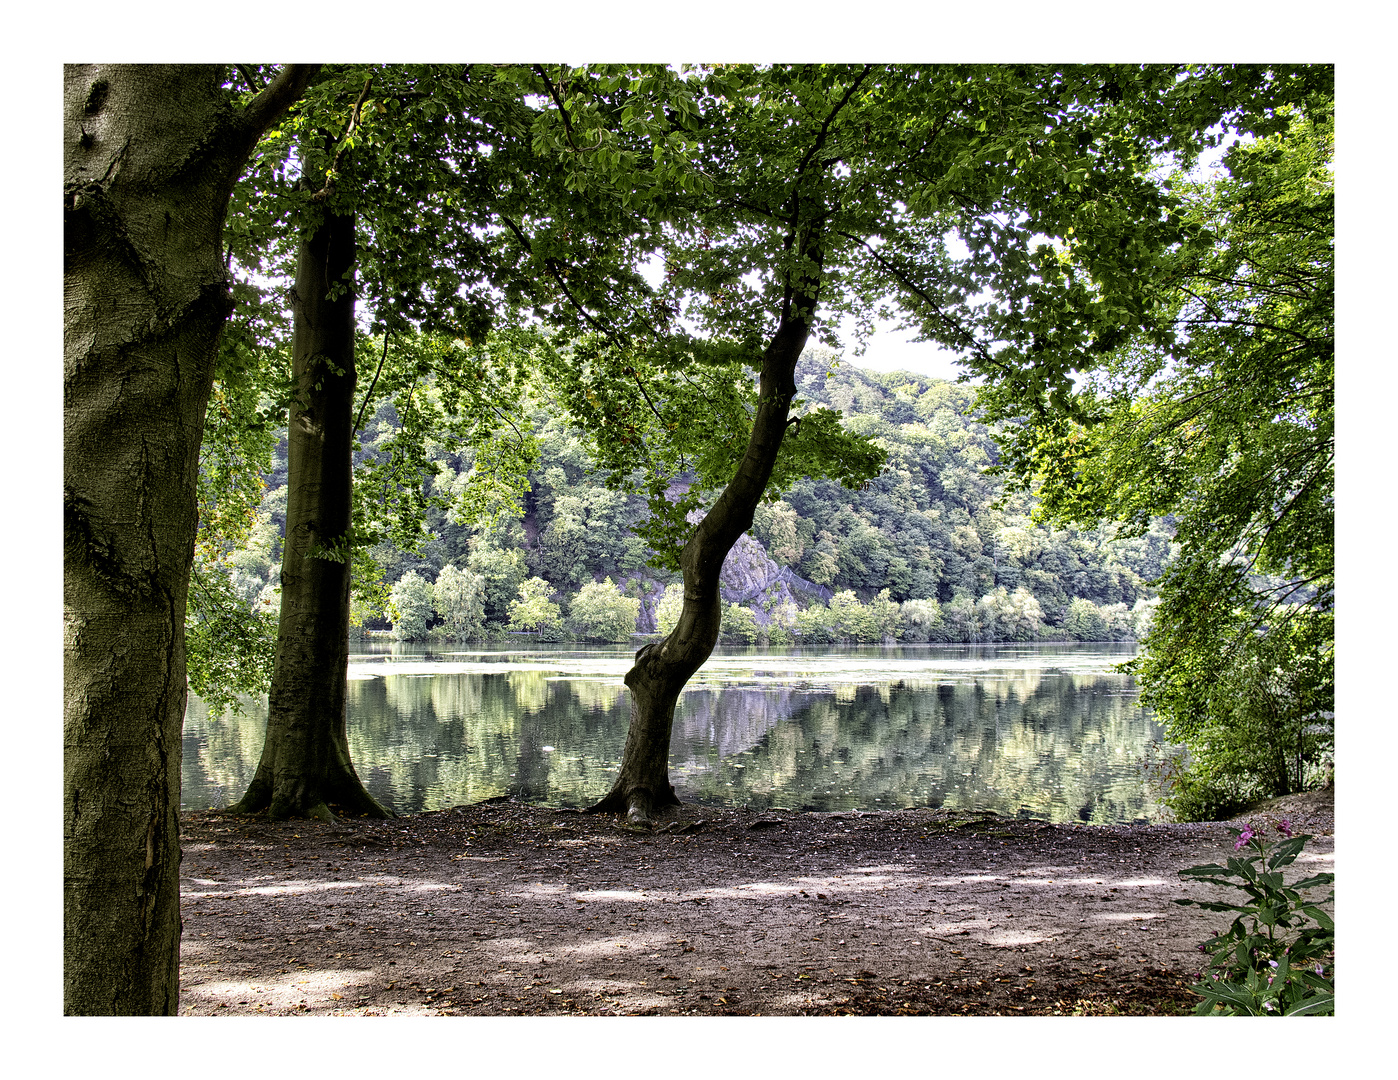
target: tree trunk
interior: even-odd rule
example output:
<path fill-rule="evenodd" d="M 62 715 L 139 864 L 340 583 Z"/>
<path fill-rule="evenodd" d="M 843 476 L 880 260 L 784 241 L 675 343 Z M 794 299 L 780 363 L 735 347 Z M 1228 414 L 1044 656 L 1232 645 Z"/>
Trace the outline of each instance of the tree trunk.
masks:
<path fill-rule="evenodd" d="M 718 639 L 721 621 L 720 576 L 726 556 L 739 537 L 751 527 L 755 510 L 771 476 L 788 422 L 790 405 L 796 393 L 794 370 L 807 339 L 819 285 L 813 283 L 806 292 L 789 293 L 779 328 L 763 354 L 759 385 L 759 402 L 744 459 L 709 513 L 699 522 L 680 556 L 685 600 L 676 628 L 661 642 L 642 647 L 624 681 L 632 692 L 633 712 L 619 773 L 609 793 L 590 810 L 594 812 L 625 812 L 632 823 L 646 823 L 660 807 L 680 804 L 668 777 L 668 756 L 675 707 L 685 684 L 707 659 Z"/>
<path fill-rule="evenodd" d="M 216 66 L 72 65 L 64 73 L 64 1005 L 66 1014 L 172 1014 L 177 1008 L 180 921 L 178 824 L 182 726 L 186 694 L 184 615 L 195 534 L 198 455 L 219 334 L 231 306 L 221 251 L 222 226 L 230 191 L 259 133 L 299 94 L 315 69 L 290 69 L 244 111 L 234 111 Z"/>
<path fill-rule="evenodd" d="M 312 234 L 301 241 L 294 300 L 293 375 L 298 386 L 288 428 L 288 498 L 281 584 L 281 608 L 264 748 L 256 774 L 242 800 L 229 809 L 239 814 L 267 810 L 272 818 L 303 816 L 332 820 L 331 804 L 347 815 L 393 816 L 366 791 L 352 766 L 346 734 L 346 693 L 351 566 L 348 545 L 352 506 L 353 401 L 355 388 L 354 319 L 355 216 L 327 214 Z M 324 557 L 328 550 L 338 550 L 339 558 Z"/>

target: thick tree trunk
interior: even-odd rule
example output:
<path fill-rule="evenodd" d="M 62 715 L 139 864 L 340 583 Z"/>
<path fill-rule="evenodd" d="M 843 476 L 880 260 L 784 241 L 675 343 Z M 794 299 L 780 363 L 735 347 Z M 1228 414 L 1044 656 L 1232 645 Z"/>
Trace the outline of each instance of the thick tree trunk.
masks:
<path fill-rule="evenodd" d="M 817 291 L 813 285 L 809 292 L 790 296 L 777 333 L 764 351 L 759 384 L 759 401 L 746 453 L 735 474 L 707 515 L 699 522 L 681 555 L 685 600 L 676 628 L 660 643 L 647 645 L 635 654 L 636 663 L 623 679 L 632 692 L 633 714 L 618 776 L 608 794 L 590 809 L 594 812 L 625 812 L 632 823 L 646 823 L 657 809 L 680 803 L 668 778 L 668 757 L 675 707 L 685 684 L 708 658 L 719 637 L 722 609 L 718 584 L 726 556 L 738 538 L 752 526 L 754 512 L 770 479 L 788 422 L 790 406 L 796 392 L 794 370 L 807 339 Z"/>
<path fill-rule="evenodd" d="M 294 299 L 293 370 L 298 389 L 289 420 L 287 524 L 281 578 L 281 609 L 264 749 L 255 776 L 243 799 L 230 809 L 241 814 L 267 810 L 272 818 L 303 816 L 332 819 L 331 805 L 346 815 L 393 816 L 365 790 L 351 763 L 346 734 L 346 692 L 351 565 L 346 544 L 351 524 L 352 493 L 353 398 L 355 389 L 354 316 L 355 216 L 329 214 L 301 246 Z M 326 550 L 339 548 L 341 559 L 324 558 Z"/>
<path fill-rule="evenodd" d="M 297 71 L 240 113 L 232 109 L 217 67 L 75 65 L 64 68 L 64 1009 L 67 1014 L 171 1014 L 177 1008 L 179 935 L 178 830 L 182 724 L 186 693 L 183 617 L 195 534 L 198 455 L 219 333 L 231 306 L 221 252 L 221 231 L 229 194 L 259 132 L 298 95 L 314 70 Z"/>

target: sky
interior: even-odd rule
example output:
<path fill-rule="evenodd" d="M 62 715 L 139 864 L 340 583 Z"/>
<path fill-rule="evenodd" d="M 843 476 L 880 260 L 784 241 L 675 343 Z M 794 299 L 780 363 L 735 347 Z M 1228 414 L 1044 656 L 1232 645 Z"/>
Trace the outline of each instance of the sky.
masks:
<path fill-rule="evenodd" d="M 898 370 L 940 379 L 955 380 L 964 370 L 956 362 L 956 354 L 943 349 L 935 343 L 914 341 L 915 334 L 910 331 L 897 331 L 890 326 L 876 332 L 869 340 L 863 356 L 854 356 L 852 346 L 847 349 L 842 359 L 850 365 L 884 372 Z M 848 332 L 841 334 L 843 341 L 852 342 L 853 335 Z"/>

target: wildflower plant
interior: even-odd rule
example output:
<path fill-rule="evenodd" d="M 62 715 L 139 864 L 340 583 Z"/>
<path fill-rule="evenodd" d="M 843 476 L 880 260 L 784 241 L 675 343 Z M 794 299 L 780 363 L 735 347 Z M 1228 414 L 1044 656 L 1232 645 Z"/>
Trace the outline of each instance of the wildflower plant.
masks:
<path fill-rule="evenodd" d="M 1229 928 L 1198 946 L 1212 960 L 1191 989 L 1203 998 L 1196 1010 L 1197 1015 L 1330 1015 L 1334 1013 L 1333 961 L 1334 923 L 1330 915 L 1318 905 L 1333 902 L 1334 892 L 1319 901 L 1303 898 L 1302 892 L 1334 884 L 1334 874 L 1322 873 L 1285 885 L 1282 870 L 1294 862 L 1312 836 L 1294 836 L 1290 822 L 1284 819 L 1275 825 L 1281 840 L 1271 844 L 1264 840 L 1264 830 L 1249 823 L 1242 829 L 1229 829 L 1237 838 L 1234 849 L 1248 854 L 1228 858 L 1226 866 L 1204 865 L 1180 871 L 1180 877 L 1237 889 L 1248 894 L 1247 903 L 1178 899 L 1176 903 L 1236 914 Z"/>

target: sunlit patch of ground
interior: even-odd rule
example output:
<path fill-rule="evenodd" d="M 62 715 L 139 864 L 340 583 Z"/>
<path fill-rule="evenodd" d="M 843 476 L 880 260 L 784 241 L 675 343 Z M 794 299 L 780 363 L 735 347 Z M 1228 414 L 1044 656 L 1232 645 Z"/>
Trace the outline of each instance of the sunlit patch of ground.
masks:
<path fill-rule="evenodd" d="M 363 991 L 374 979 L 373 973 L 360 970 L 332 969 L 309 969 L 297 972 L 289 972 L 279 977 L 252 980 L 216 979 L 181 986 L 181 1013 L 188 1015 L 205 1014 L 232 1007 L 245 1011 L 285 1014 L 294 1012 L 311 1013 L 333 1012 L 352 1007 Z"/>

